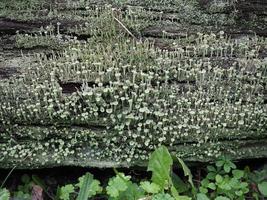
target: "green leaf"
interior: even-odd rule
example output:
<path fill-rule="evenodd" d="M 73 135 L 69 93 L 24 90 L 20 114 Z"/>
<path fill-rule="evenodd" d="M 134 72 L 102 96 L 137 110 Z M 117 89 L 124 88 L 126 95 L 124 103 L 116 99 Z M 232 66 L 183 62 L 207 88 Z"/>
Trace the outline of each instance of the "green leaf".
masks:
<path fill-rule="evenodd" d="M 96 195 L 97 194 L 102 192 L 102 187 L 100 186 L 100 182 L 97 180 L 93 180 L 93 181 L 89 189 L 89 197 L 92 197 Z"/>
<path fill-rule="evenodd" d="M 16 192 L 14 196 L 15 198 L 13 199 L 26 200 L 31 200 L 32 198 L 30 194 L 22 192 L 23 191 L 19 191 L 17 192 Z"/>
<path fill-rule="evenodd" d="M 221 183 L 223 184 L 219 185 L 219 189 L 220 188 L 224 190 L 231 190 L 231 186 L 227 183 Z"/>
<path fill-rule="evenodd" d="M 232 172 L 235 178 L 239 179 L 243 177 L 244 175 L 244 171 L 242 170 L 233 170 Z"/>
<path fill-rule="evenodd" d="M 0 200 L 9 200 L 10 198 L 10 194 L 8 190 L 4 188 L 2 190 L 0 187 Z"/>
<path fill-rule="evenodd" d="M 197 196 L 197 200 L 210 200 L 206 194 L 198 193 Z"/>
<path fill-rule="evenodd" d="M 239 188 L 246 189 L 244 188 L 248 188 L 248 183 L 247 182 L 244 182 L 240 183 L 240 184 Z"/>
<path fill-rule="evenodd" d="M 176 200 L 172 197 L 171 196 L 171 195 L 164 193 L 160 193 L 155 195 L 152 197 L 152 200 Z"/>
<path fill-rule="evenodd" d="M 195 187 L 193 183 L 193 178 L 192 174 L 190 170 L 184 162 L 183 160 L 177 157 L 178 160 L 180 164 L 181 165 L 185 176 L 188 176 L 188 181 L 192 187 L 192 188 L 196 188 Z"/>
<path fill-rule="evenodd" d="M 207 167 L 208 171 L 211 172 L 216 172 L 216 170 L 214 166 L 210 165 L 208 166 Z"/>
<path fill-rule="evenodd" d="M 187 196 L 179 196 L 179 197 L 174 200 L 192 200 L 192 198 Z"/>
<path fill-rule="evenodd" d="M 102 190 L 102 188 L 100 186 L 100 182 L 98 180 L 94 180 L 93 177 L 93 175 L 89 173 L 86 173 L 84 176 L 79 179 L 79 184 L 77 185 L 81 188 L 80 189 L 77 200 L 86 200 L 91 197 L 95 196 L 96 194 Z"/>
<path fill-rule="evenodd" d="M 210 182 L 207 178 L 205 178 L 201 181 L 201 185 L 207 187 Z"/>
<path fill-rule="evenodd" d="M 69 185 L 66 185 L 60 188 L 60 194 L 59 198 L 63 200 L 70 200 L 70 194 L 74 192 L 74 186 L 71 184 L 67 184 Z"/>
<path fill-rule="evenodd" d="M 54 200 L 60 200 L 60 197 L 61 189 L 58 185 L 56 192 L 56 196 L 55 194 Z"/>
<path fill-rule="evenodd" d="M 175 187 L 172 185 L 171 188 L 171 194 L 174 198 L 176 200 L 190 200 L 193 198 L 186 196 L 180 196 Z"/>
<path fill-rule="evenodd" d="M 189 186 L 189 185 L 184 182 L 177 174 L 173 173 L 172 172 L 172 177 L 171 175 L 173 185 L 176 189 L 178 193 L 182 193 L 188 191 L 190 187 Z"/>
<path fill-rule="evenodd" d="M 230 165 L 226 164 L 224 164 L 223 168 L 225 172 L 229 173 L 231 170 L 231 169 Z"/>
<path fill-rule="evenodd" d="M 130 180 L 130 176 L 126 176 L 122 173 L 118 173 L 117 175 L 109 180 L 108 185 L 106 189 L 107 190 L 107 194 L 111 197 L 117 198 L 118 196 L 119 198 L 120 193 L 124 191 L 128 188 L 128 181 Z"/>
<path fill-rule="evenodd" d="M 151 194 L 155 194 L 159 192 L 160 191 L 160 187 L 155 183 L 151 183 L 147 181 L 142 182 L 140 184 L 141 188 L 143 188 L 147 193 Z"/>
<path fill-rule="evenodd" d="M 118 196 L 120 197 L 116 200 L 138 200 L 143 197 L 145 196 L 144 191 L 142 188 L 138 187 L 138 185 L 134 183 L 129 182 L 128 185 L 127 189 Z"/>
<path fill-rule="evenodd" d="M 174 186 L 172 184 L 170 191 L 171 189 L 171 194 L 175 199 L 176 200 L 180 200 L 180 196 L 178 192 Z"/>
<path fill-rule="evenodd" d="M 207 176 L 208 179 L 210 180 L 214 180 L 215 179 L 216 173 L 214 172 L 209 172 Z"/>
<path fill-rule="evenodd" d="M 242 189 L 243 194 L 245 194 L 249 193 L 249 188 L 244 188 L 246 189 Z"/>
<path fill-rule="evenodd" d="M 218 167 L 222 167 L 223 166 L 225 162 L 222 160 L 220 160 L 216 162 L 216 166 Z"/>
<path fill-rule="evenodd" d="M 235 169 L 237 168 L 235 164 L 229 159 L 226 161 L 227 163 L 230 167 L 230 168 Z"/>
<path fill-rule="evenodd" d="M 208 186 L 209 189 L 216 190 L 216 186 L 215 183 L 209 183 Z"/>
<path fill-rule="evenodd" d="M 231 200 L 227 197 L 221 196 L 219 196 L 214 199 L 216 200 Z"/>
<path fill-rule="evenodd" d="M 252 195 L 255 200 L 259 200 L 259 194 L 255 192 L 253 193 L 252 194 Z"/>
<path fill-rule="evenodd" d="M 244 193 L 240 190 L 236 190 L 238 191 L 235 191 L 235 194 L 238 196 L 242 196 L 243 194 Z"/>
<path fill-rule="evenodd" d="M 83 195 L 88 196 L 86 200 L 91 197 L 95 196 L 96 194 L 101 192 L 102 191 L 102 187 L 100 186 L 100 182 L 97 180 L 93 179 L 93 175 L 89 173 L 86 173 L 85 175 L 79 178 L 79 183 L 75 186 L 78 186 L 80 188 L 80 192 L 79 195 L 81 193 L 83 189 L 85 190 Z M 85 182 L 86 180 L 87 182 L 87 183 Z"/>
<path fill-rule="evenodd" d="M 252 181 L 256 183 L 260 183 L 266 180 L 267 176 L 267 164 L 263 169 L 259 171 L 259 170 L 254 171 L 250 173 L 249 172 L 249 177 Z"/>
<path fill-rule="evenodd" d="M 239 180 L 234 177 L 235 178 L 231 178 L 228 183 L 230 186 L 237 189 L 240 188 L 241 185 Z"/>
<path fill-rule="evenodd" d="M 263 182 L 259 184 L 258 183 L 258 188 L 262 195 L 266 197 L 267 197 L 267 182 L 265 181 Z"/>
<path fill-rule="evenodd" d="M 150 156 L 149 162 L 148 165 L 148 171 L 152 171 L 152 181 L 158 185 L 159 185 L 162 190 L 169 187 L 170 185 L 171 179 L 170 175 L 171 171 L 171 167 L 173 163 L 172 157 L 171 156 L 168 150 L 165 146 L 161 146 L 153 152 Z"/>
<path fill-rule="evenodd" d="M 199 190 L 200 192 L 205 194 L 208 193 L 208 189 L 204 187 L 200 187 Z"/>
<path fill-rule="evenodd" d="M 217 174 L 215 178 L 215 179 L 217 183 L 221 183 L 223 181 L 223 177 L 221 175 Z"/>
<path fill-rule="evenodd" d="M 236 169 L 236 165 L 227 157 L 226 156 L 222 156 L 220 160 L 216 162 L 216 166 L 219 168 L 223 167 L 224 171 L 227 173 L 228 173 L 232 170 L 230 169 Z"/>

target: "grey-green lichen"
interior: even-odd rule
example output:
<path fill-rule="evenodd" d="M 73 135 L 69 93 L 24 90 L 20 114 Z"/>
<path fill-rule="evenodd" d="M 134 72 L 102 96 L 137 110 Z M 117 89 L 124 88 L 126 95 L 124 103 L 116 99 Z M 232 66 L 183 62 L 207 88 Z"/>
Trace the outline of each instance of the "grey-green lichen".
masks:
<path fill-rule="evenodd" d="M 15 37 L 15 44 L 17 48 L 32 49 L 30 48 L 39 47 L 48 47 L 51 49 L 59 50 L 67 46 L 73 41 L 74 37 L 63 35 L 60 32 L 60 27 L 61 23 L 59 22 L 58 22 L 56 27 L 52 25 L 49 25 L 45 27 L 41 27 L 37 32 L 29 34 L 23 34 L 18 31 Z"/>
<path fill-rule="evenodd" d="M 216 1 L 210 4 L 206 10 L 201 7 L 201 3 L 197 0 L 181 0 L 141 1 L 131 1 L 127 0 L 123 1 L 111 1 L 106 0 L 102 1 L 87 0 L 83 1 L 75 1 L 65 0 L 58 2 L 57 1 L 53 2 L 41 0 L 29 0 L 25 3 L 21 0 L 17 1 L 0 2 L 0 17 L 8 18 L 23 21 L 33 20 L 38 22 L 47 20 L 70 21 L 75 21 L 80 23 L 76 23 L 78 28 L 81 24 L 86 26 L 84 22 L 94 23 L 94 20 L 89 20 L 96 16 L 100 11 L 96 9 L 92 10 L 92 8 L 99 8 L 107 6 L 112 2 L 112 6 L 115 8 L 125 7 L 122 9 L 127 12 L 127 17 L 140 21 L 133 26 L 149 26 L 153 20 L 157 24 L 172 22 L 186 24 L 186 23 L 218 26 L 219 25 L 233 25 L 235 22 L 235 9 L 231 8 L 236 4 L 235 0 L 231 1 L 226 0 Z M 223 9 L 231 6 L 230 13 L 218 12 L 217 9 Z"/>
<path fill-rule="evenodd" d="M 267 77 L 267 60 L 260 53 L 266 49 L 267 40 L 256 36 L 232 39 L 223 32 L 206 34 L 198 33 L 187 35 L 183 38 L 166 39 L 169 43 L 168 50 L 162 50 L 149 40 L 134 38 L 114 19 L 116 18 L 129 27 L 133 27 L 137 19 L 125 16 L 113 8 L 109 6 L 93 11 L 99 14 L 88 22 L 88 26 L 82 27 L 83 31 L 91 36 L 87 41 L 72 38 L 61 51 L 47 55 L 42 52 L 31 56 L 32 62 L 19 70 L 21 74 L 0 81 L 0 136 L 1 140 L 0 147 L 1 166 L 6 167 L 17 165 L 21 167 L 26 164 L 30 167 L 51 166 L 65 164 L 93 166 L 95 162 L 105 162 L 104 166 L 119 165 L 128 166 L 147 160 L 149 152 L 162 144 L 167 146 L 180 157 L 190 160 L 210 160 L 224 153 L 229 153 L 235 158 L 266 156 L 266 146 L 258 144 L 250 148 L 244 148 L 245 143 L 252 144 L 256 138 L 266 143 L 267 131 L 266 87 Z M 18 35 L 19 39 L 27 39 L 34 44 L 38 44 L 42 37 L 48 37 L 48 41 L 56 42 L 61 31 L 52 31 L 51 34 L 34 36 Z"/>

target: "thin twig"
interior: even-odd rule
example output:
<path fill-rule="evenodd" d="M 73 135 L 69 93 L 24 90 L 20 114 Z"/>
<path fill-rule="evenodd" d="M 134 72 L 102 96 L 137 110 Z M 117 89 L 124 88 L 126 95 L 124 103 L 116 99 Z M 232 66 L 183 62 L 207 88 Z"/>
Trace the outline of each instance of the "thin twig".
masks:
<path fill-rule="evenodd" d="M 3 188 L 4 185 L 11 174 L 15 169 L 16 167 L 15 165 L 10 171 L 8 174 L 5 178 L 3 182 L 2 183 L 0 188 Z"/>
<path fill-rule="evenodd" d="M 130 32 L 130 31 L 119 19 L 114 16 L 112 17 L 126 30 L 128 34 L 132 36 L 133 38 L 137 39 L 134 34 Z"/>
<path fill-rule="evenodd" d="M 6 177 L 5 178 L 3 182 L 2 183 L 0 188 L 4 188 L 3 187 L 5 184 L 7 180 L 11 174 L 15 169 L 17 166 L 16 164 L 10 171 Z M 28 154 L 27 156 L 24 156 L 26 157 L 22 159 L 22 161 L 26 160 L 29 156 Z"/>

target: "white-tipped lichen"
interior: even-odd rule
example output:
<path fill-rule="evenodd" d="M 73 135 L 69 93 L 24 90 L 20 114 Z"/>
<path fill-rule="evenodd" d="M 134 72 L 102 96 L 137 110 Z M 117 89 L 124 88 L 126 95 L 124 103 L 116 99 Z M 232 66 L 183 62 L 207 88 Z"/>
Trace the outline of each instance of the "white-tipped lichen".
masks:
<path fill-rule="evenodd" d="M 20 69 L 21 74 L 0 82 L 0 138 L 7 142 L 0 144 L 2 162 L 7 166 L 13 165 L 8 160 L 26 159 L 29 165 L 54 165 L 76 161 L 82 165 L 87 161 L 108 161 L 137 163 L 146 160 L 149 152 L 163 143 L 179 156 L 193 160 L 208 160 L 218 156 L 223 152 L 227 152 L 238 158 L 258 152 L 264 154 L 264 147 L 255 147 L 251 152 L 242 147 L 242 139 L 261 138 L 266 142 L 267 124 L 266 93 L 267 71 L 267 60 L 260 55 L 261 50 L 266 49 L 267 40 L 256 37 L 237 39 L 231 39 L 223 32 L 206 34 L 200 33 L 189 35 L 184 38 L 164 38 L 169 44 L 169 49 L 162 50 L 151 41 L 131 38 L 113 17 L 115 10 L 109 7 L 98 9 L 94 8 L 95 22 L 92 18 L 84 27 L 76 27 L 77 31 L 82 30 L 91 36 L 86 42 L 73 38 L 58 52 L 49 54 L 41 53 L 31 56 L 32 62 Z M 43 38 L 48 37 L 53 44 L 57 44 L 60 35 L 59 26 L 56 33 L 33 35 L 17 35 L 17 42 L 23 45 L 36 46 L 36 43 L 42 44 Z M 127 11 L 131 13 L 125 16 L 117 12 L 117 17 L 131 27 L 138 21 L 133 12 Z"/>

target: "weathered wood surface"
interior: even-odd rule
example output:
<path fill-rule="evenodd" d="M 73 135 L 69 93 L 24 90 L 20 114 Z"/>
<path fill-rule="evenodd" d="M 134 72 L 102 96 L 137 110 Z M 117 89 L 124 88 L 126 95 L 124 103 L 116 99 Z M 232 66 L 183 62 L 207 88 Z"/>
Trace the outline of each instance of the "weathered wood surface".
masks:
<path fill-rule="evenodd" d="M 222 154 L 229 154 L 234 159 L 267 158 L 267 65 L 266 61 L 267 49 L 267 2 L 263 0 L 227 0 L 217 1 L 213 0 L 141 1 L 87 1 L 83 4 L 73 1 L 40 1 L 33 5 L 0 3 L 0 167 L 37 168 L 67 165 L 105 167 L 110 167 L 144 165 L 148 155 L 157 145 L 164 144 L 175 154 L 187 161 L 211 161 Z"/>

